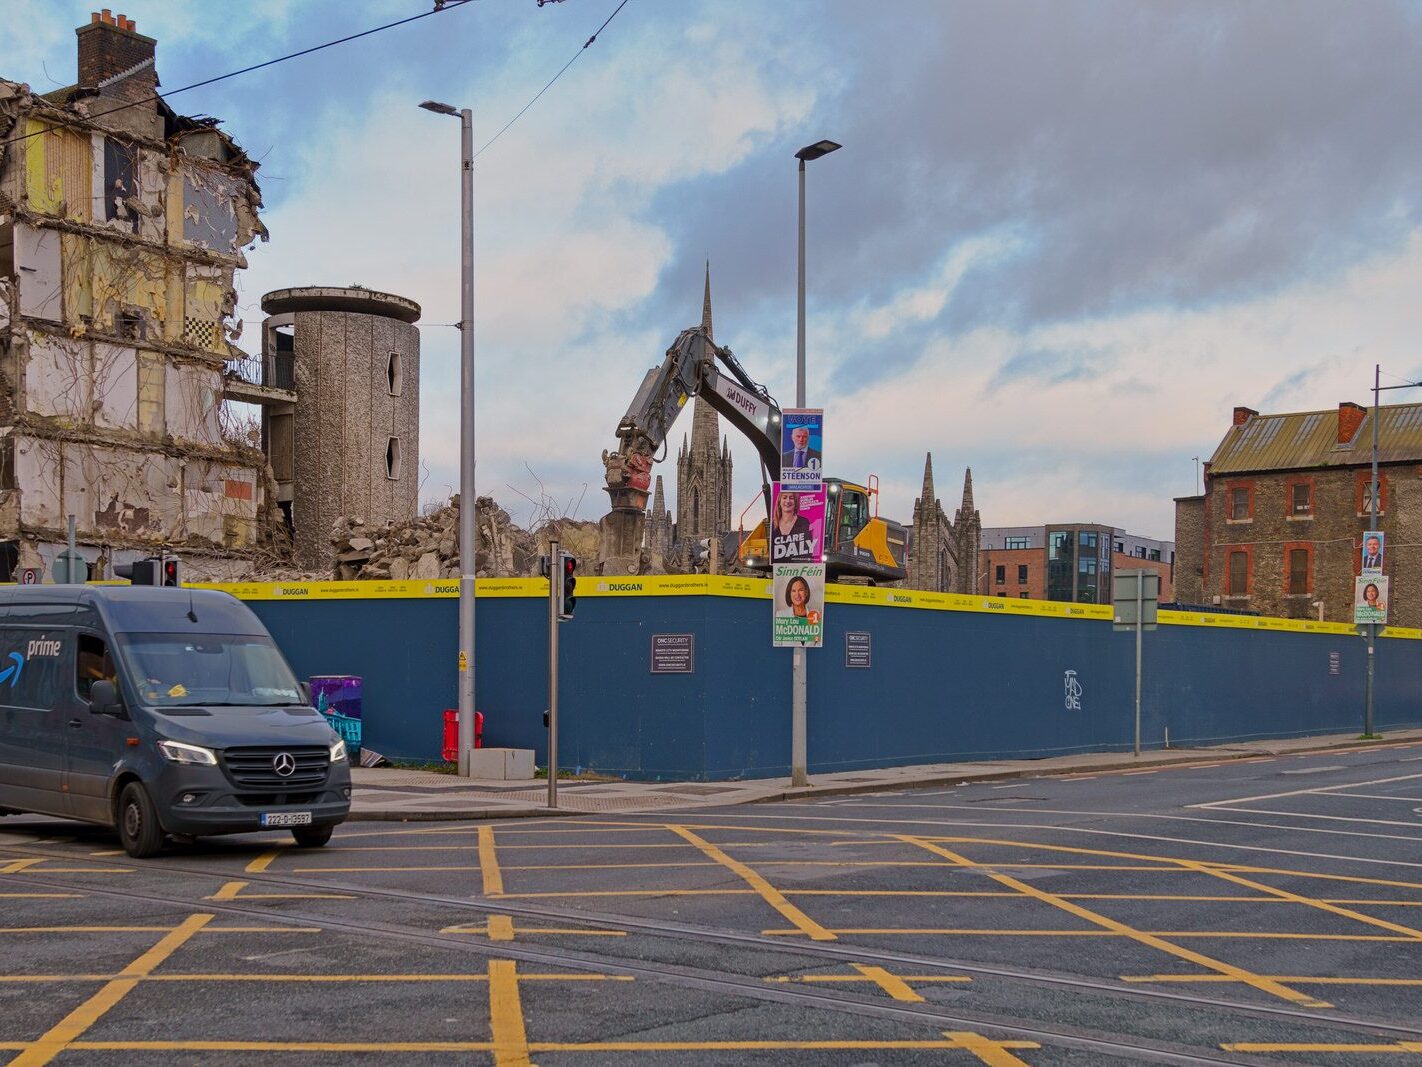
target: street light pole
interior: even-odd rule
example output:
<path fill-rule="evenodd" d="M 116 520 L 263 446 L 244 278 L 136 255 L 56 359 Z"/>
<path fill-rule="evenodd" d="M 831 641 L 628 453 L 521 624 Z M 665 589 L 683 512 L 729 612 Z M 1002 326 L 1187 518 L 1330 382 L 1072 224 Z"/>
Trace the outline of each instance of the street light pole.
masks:
<path fill-rule="evenodd" d="M 458 616 L 458 774 L 463 777 L 470 777 L 471 753 L 475 737 L 475 577 L 477 566 L 475 467 L 474 293 L 473 262 L 473 145 L 471 108 L 458 109 L 435 101 L 423 101 L 419 107 L 437 113 L 461 118 L 461 305 L 460 474 L 459 541 L 460 569 Z"/>
<path fill-rule="evenodd" d="M 840 149 L 841 145 L 831 141 L 823 140 L 799 150 L 795 155 L 798 161 L 798 246 L 796 407 L 806 407 L 806 363 L 805 292 L 806 288 L 805 251 L 805 163 Z M 791 787 L 808 787 L 807 766 L 807 672 L 806 649 L 798 644 L 792 651 L 792 722 Z"/>

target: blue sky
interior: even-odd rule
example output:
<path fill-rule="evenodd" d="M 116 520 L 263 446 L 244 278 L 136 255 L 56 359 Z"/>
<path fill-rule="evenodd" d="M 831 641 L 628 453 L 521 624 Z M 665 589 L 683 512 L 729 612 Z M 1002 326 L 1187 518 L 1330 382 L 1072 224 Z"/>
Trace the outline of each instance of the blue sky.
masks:
<path fill-rule="evenodd" d="M 950 515 L 968 465 L 985 525 L 1096 520 L 1164 539 L 1173 536 L 1173 497 L 1194 491 L 1194 457 L 1211 454 L 1238 403 L 1266 410 L 1320 409 L 1367 399 L 1375 361 L 1395 380 L 1422 375 L 1422 189 L 1422 6 L 1379 2 L 1113 3 L 796 0 L 631 0 L 590 49 L 477 163 L 478 486 L 526 522 L 542 494 L 590 519 L 605 511 L 600 456 L 637 384 L 681 328 L 699 321 L 703 264 L 710 259 L 717 334 L 785 404 L 794 397 L 795 149 L 828 136 L 846 148 L 809 166 L 809 402 L 827 408 L 827 467 L 848 477 L 880 476 L 883 512 L 908 520 L 928 450 Z M 257 159 L 272 240 L 252 253 L 239 298 L 253 339 L 261 292 L 291 285 L 356 283 L 412 297 L 423 305 L 422 440 L 425 500 L 444 497 L 458 481 L 458 123 L 415 109 L 427 97 L 475 108 L 475 145 L 482 145 L 554 74 L 616 7 L 616 0 L 478 0 L 416 23 L 172 99 L 178 111 L 211 114 Z M 145 0 L 123 10 L 159 42 L 158 69 L 165 90 L 430 8 L 427 0 L 189 2 Z M 7 0 L 0 73 L 45 90 L 74 80 L 74 33 L 93 6 L 64 0 Z M 737 511 L 757 493 L 755 453 L 735 439 Z"/>

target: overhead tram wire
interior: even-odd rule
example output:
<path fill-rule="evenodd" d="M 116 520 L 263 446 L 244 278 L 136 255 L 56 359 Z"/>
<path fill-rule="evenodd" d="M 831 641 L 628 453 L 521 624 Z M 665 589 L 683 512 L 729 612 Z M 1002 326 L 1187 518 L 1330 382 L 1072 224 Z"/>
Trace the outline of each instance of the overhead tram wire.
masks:
<path fill-rule="evenodd" d="M 547 92 L 584 52 L 589 47 L 595 42 L 601 33 L 626 4 L 629 0 L 622 0 L 603 23 L 570 59 L 537 94 L 492 137 L 474 153 L 472 159 L 476 159 L 491 146 L 529 110 L 538 99 Z"/>
<path fill-rule="evenodd" d="M 165 93 L 156 93 L 128 103 L 90 114 L 87 118 L 92 121 L 136 106 L 148 104 L 155 100 L 163 100 L 194 89 L 210 85 L 378 33 L 464 6 L 474 0 L 445 0 L 442 4 L 419 14 L 336 39 L 243 68 L 186 85 Z M 61 118 L 43 120 L 50 124 L 46 128 L 1 141 L 0 146 L 7 146 L 45 134 L 52 125 L 73 127 L 81 124 Z"/>

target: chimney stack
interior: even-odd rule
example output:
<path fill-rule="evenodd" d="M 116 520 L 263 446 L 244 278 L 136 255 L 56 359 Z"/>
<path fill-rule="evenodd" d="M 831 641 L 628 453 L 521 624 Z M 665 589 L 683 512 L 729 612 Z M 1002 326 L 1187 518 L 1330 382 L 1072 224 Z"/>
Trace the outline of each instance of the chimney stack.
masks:
<path fill-rule="evenodd" d="M 1338 412 L 1337 444 L 1347 444 L 1352 442 L 1367 413 L 1365 408 L 1353 402 L 1340 402 Z"/>
<path fill-rule="evenodd" d="M 1258 416 L 1259 412 L 1253 409 L 1242 406 L 1236 406 L 1233 410 L 1233 426 L 1239 426 L 1244 425 L 1252 418 Z"/>
<path fill-rule="evenodd" d="M 156 40 L 136 33 L 136 22 L 121 13 L 116 16 L 106 8 L 91 15 L 90 23 L 77 29 L 78 43 L 78 81 L 81 86 L 95 87 L 105 80 L 129 70 L 155 57 Z"/>

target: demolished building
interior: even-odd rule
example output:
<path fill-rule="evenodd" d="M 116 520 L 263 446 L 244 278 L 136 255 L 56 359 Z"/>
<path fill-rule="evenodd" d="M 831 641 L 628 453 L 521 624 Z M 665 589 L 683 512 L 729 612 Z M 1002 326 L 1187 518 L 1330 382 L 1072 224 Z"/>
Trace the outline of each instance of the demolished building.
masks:
<path fill-rule="evenodd" d="M 180 548 L 194 572 L 222 576 L 245 572 L 261 543 L 271 498 L 262 451 L 223 433 L 224 365 L 241 354 L 231 345 L 235 271 L 246 266 L 243 250 L 267 234 L 258 217 L 261 200 L 254 163 L 212 119 L 179 116 L 157 95 L 156 40 L 138 33 L 133 20 L 104 10 L 78 29 L 78 83 L 43 95 L 21 83 L 0 79 L 0 541 L 0 580 L 10 579 L 15 569 L 47 566 L 65 539 L 68 516 L 73 514 L 82 553 L 111 563 L 149 555 L 158 545 Z"/>

